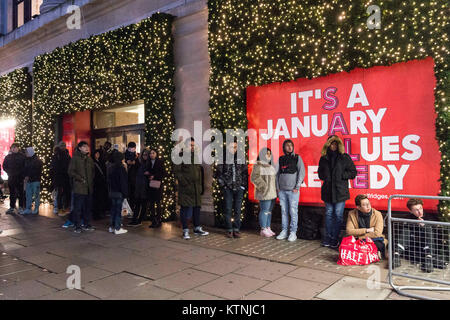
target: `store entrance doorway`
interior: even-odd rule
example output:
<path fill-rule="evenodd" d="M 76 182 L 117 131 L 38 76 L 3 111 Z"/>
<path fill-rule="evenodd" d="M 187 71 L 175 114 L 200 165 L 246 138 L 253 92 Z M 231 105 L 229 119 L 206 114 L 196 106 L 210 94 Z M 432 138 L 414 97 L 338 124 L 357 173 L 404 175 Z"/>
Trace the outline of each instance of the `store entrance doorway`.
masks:
<path fill-rule="evenodd" d="M 128 126 L 118 127 L 103 129 L 97 129 L 92 131 L 92 145 L 97 149 L 104 146 L 105 142 L 109 141 L 112 145 L 114 149 L 115 148 L 121 152 L 125 152 L 129 142 L 136 142 L 136 149 L 137 153 L 140 153 L 145 144 L 144 141 L 144 124 L 140 124 L 138 125 L 132 125 Z"/>

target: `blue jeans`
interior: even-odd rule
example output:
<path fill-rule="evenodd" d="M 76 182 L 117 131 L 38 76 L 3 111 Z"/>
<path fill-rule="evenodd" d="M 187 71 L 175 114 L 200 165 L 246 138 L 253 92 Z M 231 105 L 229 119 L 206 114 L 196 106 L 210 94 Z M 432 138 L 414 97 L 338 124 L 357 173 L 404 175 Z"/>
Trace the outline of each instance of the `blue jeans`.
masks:
<path fill-rule="evenodd" d="M 81 227 L 81 218 L 85 226 L 90 226 L 90 224 L 92 213 L 92 195 L 88 195 L 78 194 L 74 193 L 73 198 L 74 210 L 71 218 L 77 229 Z"/>
<path fill-rule="evenodd" d="M 115 229 L 116 230 L 120 230 L 121 228 L 121 218 L 122 208 L 123 198 L 111 198 L 110 218 L 111 218 L 111 227 Z"/>
<path fill-rule="evenodd" d="M 275 203 L 275 199 L 271 200 L 260 200 L 260 204 L 259 221 L 261 228 L 266 228 L 270 227 L 271 223 L 272 211 L 273 208 Z"/>
<path fill-rule="evenodd" d="M 337 245 L 339 240 L 339 236 L 343 220 L 343 214 L 345 206 L 345 200 L 344 202 L 332 203 L 325 203 L 326 212 L 325 215 L 325 235 L 323 241 L 324 244 Z"/>
<path fill-rule="evenodd" d="M 279 198 L 281 207 L 282 225 L 282 229 L 287 231 L 288 227 L 289 216 L 291 217 L 290 228 L 290 232 L 297 233 L 298 223 L 298 207 L 300 192 L 295 193 L 292 191 L 285 191 L 279 190 Z"/>
<path fill-rule="evenodd" d="M 228 188 L 224 188 L 225 204 L 225 211 L 226 227 L 227 231 L 232 232 L 232 231 L 239 232 L 241 225 L 241 209 L 244 191 L 242 188 L 234 191 Z M 234 206 L 234 216 L 232 215 L 232 210 Z M 231 220 L 233 216 L 233 223 Z"/>
<path fill-rule="evenodd" d="M 188 219 L 190 219 L 193 215 L 193 220 L 194 228 L 196 228 L 200 226 L 200 208 L 199 206 L 195 207 L 183 207 L 183 205 L 180 209 L 180 218 L 182 223 L 183 229 L 183 230 L 187 230 L 188 228 Z"/>
<path fill-rule="evenodd" d="M 34 213 L 38 213 L 39 209 L 40 201 L 40 182 L 38 181 L 36 182 L 27 182 L 26 185 L 26 209 L 30 211 L 31 211 L 31 207 L 33 202 L 33 198 L 34 198 L 35 208 L 33 212 Z"/>

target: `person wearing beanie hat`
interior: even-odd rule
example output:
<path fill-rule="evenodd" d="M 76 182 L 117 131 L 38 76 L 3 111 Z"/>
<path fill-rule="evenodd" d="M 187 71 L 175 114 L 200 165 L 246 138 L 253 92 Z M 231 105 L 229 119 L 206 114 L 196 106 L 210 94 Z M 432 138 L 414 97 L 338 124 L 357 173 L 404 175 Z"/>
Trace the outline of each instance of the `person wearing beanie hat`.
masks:
<path fill-rule="evenodd" d="M 25 168 L 24 173 L 25 179 L 24 181 L 26 185 L 25 188 L 26 192 L 26 208 L 22 214 L 38 214 L 39 210 L 40 202 L 40 182 L 42 173 L 43 163 L 37 156 L 34 151 L 33 147 L 26 147 L 26 153 L 27 159 L 25 163 Z M 34 208 L 32 211 L 32 205 L 34 201 Z"/>

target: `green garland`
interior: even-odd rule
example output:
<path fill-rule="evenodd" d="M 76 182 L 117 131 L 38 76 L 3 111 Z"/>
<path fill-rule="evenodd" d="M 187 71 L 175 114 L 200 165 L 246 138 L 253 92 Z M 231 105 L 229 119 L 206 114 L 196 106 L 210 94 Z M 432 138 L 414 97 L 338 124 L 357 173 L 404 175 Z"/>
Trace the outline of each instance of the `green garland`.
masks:
<path fill-rule="evenodd" d="M 210 105 L 211 127 L 224 131 L 228 128 L 247 128 L 245 90 L 247 86 L 289 81 L 300 78 L 313 78 L 343 71 L 349 71 L 357 67 L 367 68 L 379 65 L 384 66 L 429 56 L 433 57 L 435 62 L 435 74 L 437 81 L 435 92 L 437 118 L 436 125 L 436 134 L 441 153 L 441 195 L 450 197 L 450 114 L 448 107 L 450 88 L 449 65 L 449 8 L 447 0 L 421 1 L 369 1 L 319 0 L 209 0 L 209 50 L 211 63 L 210 86 Z M 381 28 L 369 30 L 366 24 L 369 16 L 366 11 L 371 4 L 381 7 Z M 213 182 L 213 193 L 216 216 L 219 221 L 223 221 L 222 197 L 218 185 Z M 441 201 L 439 207 L 441 220 L 450 221 L 450 204 Z"/>
<path fill-rule="evenodd" d="M 26 68 L 21 68 L 1 77 L 0 78 L 0 118 L 11 117 L 16 120 L 15 137 L 15 142 L 19 143 L 22 148 L 31 146 L 32 138 L 32 120 L 31 113 L 32 99 L 31 78 Z"/>
<path fill-rule="evenodd" d="M 175 212 L 174 190 L 175 186 L 170 155 L 173 144 L 171 134 L 175 126 L 173 111 L 174 105 L 174 74 L 172 25 L 173 16 L 161 13 L 157 13 L 139 23 L 127 26 L 116 30 L 77 41 L 61 48 L 57 48 L 53 52 L 36 57 L 34 65 L 35 107 L 33 114 L 34 121 L 33 136 L 33 143 L 44 162 L 43 179 L 43 198 L 49 200 L 49 165 L 55 138 L 54 125 L 57 116 L 78 111 L 104 109 L 120 103 L 128 103 L 143 99 L 145 103 L 145 141 L 147 146 L 158 149 L 164 161 L 166 174 L 163 180 L 163 196 L 162 207 L 164 220 L 173 217 Z"/>

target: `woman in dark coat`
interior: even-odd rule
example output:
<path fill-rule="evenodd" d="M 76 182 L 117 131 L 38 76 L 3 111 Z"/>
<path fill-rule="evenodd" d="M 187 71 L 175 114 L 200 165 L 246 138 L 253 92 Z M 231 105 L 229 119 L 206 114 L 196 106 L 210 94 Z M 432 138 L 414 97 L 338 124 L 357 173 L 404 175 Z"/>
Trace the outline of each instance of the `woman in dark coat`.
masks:
<path fill-rule="evenodd" d="M 54 213 L 57 214 L 59 210 L 68 210 L 71 205 L 71 198 L 72 194 L 69 175 L 68 170 L 71 158 L 65 144 L 62 140 L 54 149 L 54 153 L 51 160 L 50 167 L 50 173 L 52 181 L 52 188 L 56 191 L 56 195 L 54 203 Z"/>
<path fill-rule="evenodd" d="M 157 228 L 161 226 L 161 199 L 162 195 L 160 184 L 159 188 L 153 187 L 149 187 L 149 201 L 152 219 L 152 223 L 148 228 Z M 157 183 L 155 184 L 161 183 L 164 175 L 164 169 L 162 160 L 158 158 L 158 151 L 155 149 L 150 149 L 150 158 L 147 170 L 150 183 L 153 181 Z"/>
<path fill-rule="evenodd" d="M 138 226 L 142 224 L 142 221 L 146 215 L 149 199 L 149 181 L 147 169 L 148 168 L 149 156 L 150 151 L 147 149 L 143 149 L 135 165 L 136 171 L 136 178 L 134 200 L 135 198 L 135 208 L 133 214 L 132 222 L 127 225 L 132 226 Z"/>
<path fill-rule="evenodd" d="M 105 216 L 105 212 L 107 208 L 107 204 L 109 200 L 107 183 L 106 174 L 107 176 L 106 165 L 101 156 L 102 154 L 102 149 L 98 149 L 94 152 L 93 156 L 95 172 L 94 179 L 93 200 L 93 218 L 96 220 L 103 218 Z"/>
<path fill-rule="evenodd" d="M 324 180 L 321 190 L 321 198 L 325 203 L 326 210 L 325 217 L 325 234 L 322 242 L 322 246 L 336 248 L 339 246 L 339 235 L 343 219 L 343 214 L 345 206 L 345 201 L 349 199 L 350 195 L 348 187 L 348 179 L 354 179 L 357 173 L 355 165 L 349 155 L 345 153 L 344 145 L 341 139 L 336 135 L 332 135 L 327 140 L 323 147 L 319 164 L 318 173 L 319 179 Z"/>

